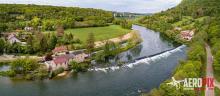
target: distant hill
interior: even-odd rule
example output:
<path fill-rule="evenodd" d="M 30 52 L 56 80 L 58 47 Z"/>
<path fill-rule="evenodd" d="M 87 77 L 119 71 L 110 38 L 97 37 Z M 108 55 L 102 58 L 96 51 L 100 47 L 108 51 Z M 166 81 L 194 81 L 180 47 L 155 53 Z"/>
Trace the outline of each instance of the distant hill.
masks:
<path fill-rule="evenodd" d="M 22 29 L 26 26 L 36 27 L 37 26 L 43 26 L 44 31 L 45 30 L 54 30 L 53 26 L 55 26 L 59 23 L 63 25 L 65 29 L 66 28 L 82 27 L 93 26 L 104 26 L 108 24 L 106 23 L 112 22 L 113 18 L 112 12 L 99 9 L 88 8 L 68 7 L 52 6 L 38 5 L 34 5 L 14 4 L 0 4 L 0 27 L 1 31 L 8 31 L 18 29 Z M 38 24 L 33 24 L 33 22 L 30 22 L 35 18 L 36 21 L 40 18 L 39 22 L 36 22 L 34 22 Z"/>
<path fill-rule="evenodd" d="M 151 15 L 151 13 L 137 13 L 123 12 L 113 12 L 114 17 L 123 17 L 132 18 L 136 17 L 143 16 Z"/>

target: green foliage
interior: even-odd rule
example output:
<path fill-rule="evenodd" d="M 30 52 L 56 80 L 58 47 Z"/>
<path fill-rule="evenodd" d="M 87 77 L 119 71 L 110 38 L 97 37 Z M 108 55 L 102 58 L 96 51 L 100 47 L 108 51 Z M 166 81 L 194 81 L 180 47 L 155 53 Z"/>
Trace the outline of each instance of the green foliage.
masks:
<path fill-rule="evenodd" d="M 50 36 L 50 37 L 48 41 L 49 49 L 52 50 L 54 49 L 58 41 L 58 38 L 53 34 L 48 36 Z"/>
<path fill-rule="evenodd" d="M 193 60 L 199 60 L 200 61 L 205 59 L 205 53 L 206 55 L 205 51 L 204 46 L 203 44 L 193 43 L 190 47 L 190 48 L 187 54 L 188 55 L 188 59 Z"/>
<path fill-rule="evenodd" d="M 220 50 L 219 50 L 215 52 L 214 57 L 214 73 L 215 77 L 219 82 L 220 80 L 220 58 L 219 60 L 220 56 Z"/>
<path fill-rule="evenodd" d="M 132 48 L 141 42 L 141 38 L 140 38 L 138 33 L 134 32 L 132 34 L 132 38 L 126 41 L 123 41 L 120 43 L 124 42 L 125 44 L 125 46 L 121 45 L 122 44 L 112 42 L 110 41 L 106 41 L 105 46 L 101 49 L 103 49 L 103 51 L 99 51 L 99 52 L 95 54 L 95 60 L 99 62 L 106 62 L 110 59 L 109 58 L 116 56 L 116 55 L 129 49 Z M 123 62 L 118 62 L 120 66 L 121 64 L 122 66 Z"/>
<path fill-rule="evenodd" d="M 112 24 L 119 25 L 123 28 L 127 29 L 131 29 L 132 25 L 133 22 L 131 20 L 121 19 L 116 19 L 112 22 L 114 23 Z"/>
<path fill-rule="evenodd" d="M 201 62 L 197 61 L 189 61 L 182 63 L 176 70 L 175 75 L 174 73 L 174 77 L 178 78 L 176 79 L 192 78 L 200 77 L 202 75 L 201 72 L 202 65 Z"/>
<path fill-rule="evenodd" d="M 12 77 L 16 76 L 16 75 L 15 71 L 11 70 L 7 71 L 7 76 Z"/>
<path fill-rule="evenodd" d="M 74 61 L 70 62 L 71 69 L 75 72 L 86 72 L 89 67 L 89 64 L 87 63 L 78 63 Z"/>
<path fill-rule="evenodd" d="M 215 86 L 214 92 L 215 90 L 215 96 L 219 96 L 220 94 L 220 89 L 216 87 Z"/>
<path fill-rule="evenodd" d="M 0 38 L 0 54 L 4 53 L 5 46 L 6 44 L 5 45 L 5 40 L 2 38 Z"/>
<path fill-rule="evenodd" d="M 47 69 L 42 66 L 40 67 L 39 68 L 35 70 L 34 75 L 35 78 L 39 80 L 41 80 L 45 78 L 48 78 L 48 73 Z"/>
<path fill-rule="evenodd" d="M 87 44 L 86 47 L 89 54 L 94 51 L 95 45 L 95 38 L 93 33 L 92 32 L 88 34 Z"/>
<path fill-rule="evenodd" d="M 64 68 L 61 67 L 56 70 L 54 72 L 53 70 L 52 77 L 56 76 L 61 73 L 64 72 Z"/>
<path fill-rule="evenodd" d="M 33 71 L 39 67 L 39 66 L 36 60 L 34 59 L 27 58 L 23 58 L 21 59 L 17 59 L 11 62 L 10 66 L 12 67 L 10 67 L 12 71 L 13 71 L 17 74 L 27 74 Z"/>
<path fill-rule="evenodd" d="M 55 30 L 55 26 L 59 23 L 65 28 L 86 27 L 105 26 L 109 24 L 106 24 L 112 22 L 113 17 L 111 12 L 106 11 L 98 9 L 87 8 L 67 7 L 47 6 L 34 5 L 14 4 L 0 4 L 0 14 L 0 21 L 2 21 L 0 24 L 0 32 L 9 31 L 11 31 L 17 29 L 24 29 L 25 26 L 29 26 L 33 27 L 35 31 L 39 30 L 38 26 L 42 26 L 42 30 L 51 30 L 49 31 Z"/>

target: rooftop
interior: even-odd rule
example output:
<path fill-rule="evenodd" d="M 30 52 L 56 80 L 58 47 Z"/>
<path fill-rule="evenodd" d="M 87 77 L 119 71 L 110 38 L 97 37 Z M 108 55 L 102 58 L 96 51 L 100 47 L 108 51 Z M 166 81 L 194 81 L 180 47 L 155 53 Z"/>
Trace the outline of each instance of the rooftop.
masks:
<path fill-rule="evenodd" d="M 69 56 L 65 55 L 61 55 L 63 56 L 55 57 L 53 61 L 54 61 L 55 64 L 61 64 L 67 62 L 69 60 Z"/>
<path fill-rule="evenodd" d="M 55 49 L 53 49 L 53 52 L 63 52 L 68 51 L 66 46 L 58 46 L 60 47 L 55 47 Z"/>

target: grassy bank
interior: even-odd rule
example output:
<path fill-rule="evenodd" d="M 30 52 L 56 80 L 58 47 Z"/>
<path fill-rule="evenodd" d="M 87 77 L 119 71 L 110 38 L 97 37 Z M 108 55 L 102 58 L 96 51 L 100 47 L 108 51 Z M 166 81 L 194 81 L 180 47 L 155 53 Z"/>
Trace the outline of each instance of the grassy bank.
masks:
<path fill-rule="evenodd" d="M 94 27 L 84 28 L 68 29 L 64 31 L 67 33 L 73 33 L 75 37 L 79 38 L 83 43 L 85 43 L 88 36 L 88 33 L 93 32 L 96 41 L 104 40 L 117 37 L 121 36 L 130 32 L 130 30 L 122 28 L 121 26 L 117 25 L 109 25 L 111 26 L 101 27 Z M 56 32 L 54 31 L 47 31 L 47 33 L 50 32 Z"/>

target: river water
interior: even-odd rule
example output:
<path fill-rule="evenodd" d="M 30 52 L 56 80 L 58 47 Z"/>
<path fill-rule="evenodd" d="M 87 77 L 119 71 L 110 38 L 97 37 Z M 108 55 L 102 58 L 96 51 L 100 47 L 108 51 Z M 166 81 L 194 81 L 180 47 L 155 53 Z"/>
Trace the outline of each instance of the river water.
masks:
<path fill-rule="evenodd" d="M 147 92 L 154 88 L 158 87 L 160 84 L 162 82 L 170 77 L 172 72 L 177 65 L 179 60 L 186 59 L 186 48 L 184 45 L 177 47 L 162 38 L 159 33 L 145 28 L 137 25 L 133 25 L 133 29 L 139 31 L 142 38 L 143 38 L 143 42 L 139 45 L 132 49 L 122 53 L 118 55 L 119 60 L 124 60 L 128 59 L 127 57 L 134 59 L 146 56 L 150 56 L 152 57 L 143 58 L 132 63 L 126 64 L 119 68 L 119 67 L 114 66 L 106 68 L 95 68 L 89 70 L 91 71 L 84 73 L 80 73 L 64 78 L 50 80 L 38 81 L 15 81 L 5 77 L 0 77 L 0 96 L 139 96 L 138 90 L 143 90 Z M 158 54 L 160 52 L 164 53 Z M 158 55 L 152 56 L 154 54 Z"/>

